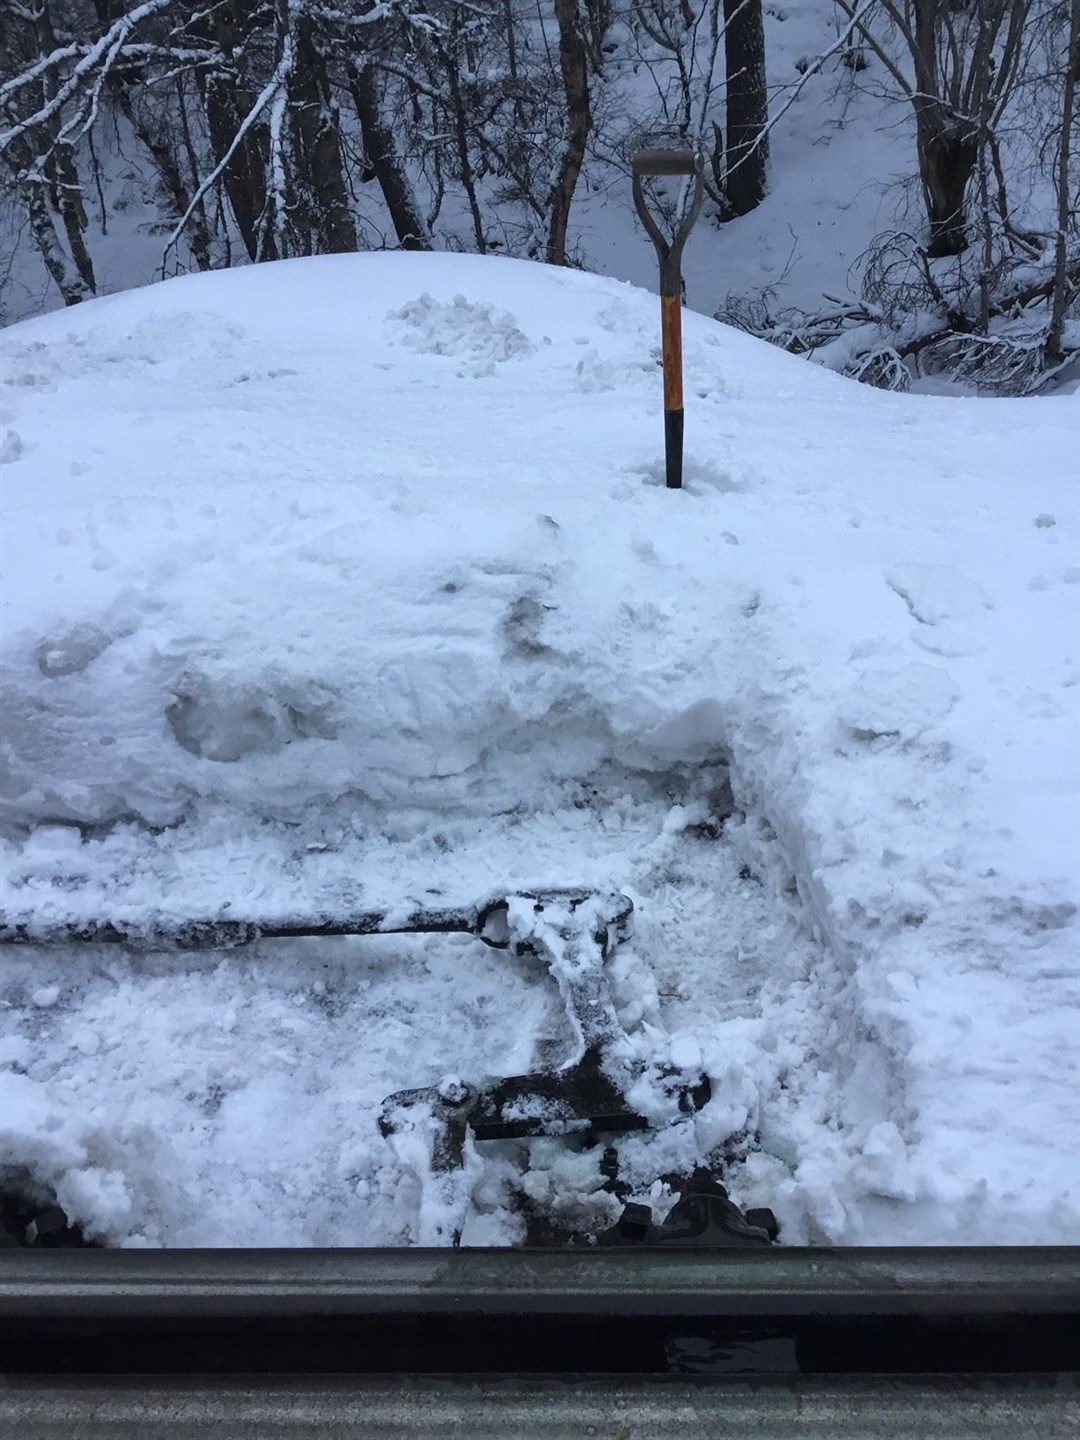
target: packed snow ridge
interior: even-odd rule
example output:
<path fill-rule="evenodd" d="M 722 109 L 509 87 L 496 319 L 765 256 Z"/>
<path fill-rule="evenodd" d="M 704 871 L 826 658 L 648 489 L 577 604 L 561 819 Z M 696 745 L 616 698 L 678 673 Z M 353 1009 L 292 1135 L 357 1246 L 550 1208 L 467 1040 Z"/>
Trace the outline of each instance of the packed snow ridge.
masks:
<path fill-rule="evenodd" d="M 612 985 L 624 1027 L 666 1027 L 673 1049 L 702 1055 L 714 1098 L 679 1134 L 639 1140 L 625 1161 L 640 1192 L 663 1204 L 660 1176 L 703 1157 L 723 1168 L 736 1200 L 775 1207 L 793 1243 L 1037 1243 L 1080 1240 L 1078 901 L 1080 869 L 1080 505 L 1077 396 L 983 402 L 885 394 L 858 386 L 686 312 L 687 485 L 664 489 L 655 297 L 614 281 L 487 257 L 384 254 L 295 261 L 172 281 L 10 327 L 3 337 L 3 906 L 10 919 L 323 913 L 572 883 L 632 896 L 637 936 L 613 961 Z M 281 944 L 199 960 L 74 949 L 5 951 L 0 1146 L 8 1172 L 51 1188 L 88 1231 L 110 1244 L 399 1243 L 414 1239 L 417 1195 L 373 1123 L 384 1094 L 446 1075 L 519 1074 L 562 1022 L 556 995 L 528 963 L 438 938 Z M 524 1190 L 553 1204 L 599 1204 L 590 1160 L 552 1141 L 533 1144 Z M 465 1243 L 519 1240 L 506 1158 L 483 1170 Z"/>

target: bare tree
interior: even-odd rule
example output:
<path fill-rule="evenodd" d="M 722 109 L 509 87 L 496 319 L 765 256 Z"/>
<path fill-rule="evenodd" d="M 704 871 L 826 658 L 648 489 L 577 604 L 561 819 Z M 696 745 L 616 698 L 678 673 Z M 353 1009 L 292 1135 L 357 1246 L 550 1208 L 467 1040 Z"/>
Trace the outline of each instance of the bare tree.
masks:
<path fill-rule="evenodd" d="M 1024 30 L 1031 0 L 879 0 L 877 8 L 889 24 L 886 33 L 873 25 L 870 14 L 859 20 L 857 31 L 880 59 L 913 108 L 916 122 L 918 162 L 929 226 L 928 254 L 935 256 L 960 254 L 968 245 L 966 203 L 968 186 L 979 160 L 980 147 L 988 143 L 1011 97 L 1024 54 Z M 898 36 L 911 66 L 906 72 L 894 56 L 890 36 Z M 857 19 L 858 0 L 834 0 L 848 19 Z"/>
<path fill-rule="evenodd" d="M 291 19 L 293 58 L 287 89 L 296 191 L 292 227 L 300 253 L 345 253 L 357 250 L 357 237 L 339 140 L 340 120 L 331 85 L 328 58 L 333 42 L 318 14 L 301 7 Z M 283 11 L 292 8 L 283 2 Z"/>
<path fill-rule="evenodd" d="M 1075 277 L 1069 274 L 1068 234 L 1071 211 L 1070 168 L 1072 133 L 1076 109 L 1076 89 L 1080 76 L 1080 0 L 1070 0 L 1069 23 L 1063 70 L 1060 141 L 1058 145 L 1056 186 L 1057 190 L 1057 224 L 1055 238 L 1054 274 L 1050 323 L 1044 349 L 1044 360 L 1051 365 L 1059 364 L 1065 357 L 1062 343 L 1066 310 L 1075 286 Z"/>
<path fill-rule="evenodd" d="M 254 27 L 255 0 L 229 0 L 192 18 L 197 34 L 220 53 L 222 63 L 198 74 L 214 171 L 218 172 L 249 259 L 275 259 L 274 239 L 261 231 L 267 211 L 267 170 L 270 142 L 264 114 L 265 102 L 255 111 L 257 88 L 255 45 L 263 27 Z"/>
<path fill-rule="evenodd" d="M 87 218 L 81 182 L 74 159 L 75 131 L 66 121 L 60 72 L 49 60 L 60 47 L 47 0 L 39 0 L 35 7 L 23 6 L 6 0 L 0 12 L 0 42 L 13 72 L 0 87 L 0 114 L 5 128 L 0 134 L 0 149 L 7 173 L 24 202 L 31 231 L 49 273 L 67 305 L 76 304 L 96 293 L 96 280 L 85 237 Z"/>
<path fill-rule="evenodd" d="M 764 23 L 761 0 L 724 0 L 724 34 L 726 73 L 726 122 L 727 138 L 724 191 L 728 209 L 733 216 L 744 216 L 760 204 L 765 195 L 768 152 L 768 98 L 766 85 Z"/>
<path fill-rule="evenodd" d="M 584 160 L 592 122 L 588 73 L 588 61 L 577 0 L 554 0 L 559 34 L 559 56 L 566 101 L 567 135 L 558 177 L 551 192 L 551 214 L 546 256 L 548 263 L 562 265 L 567 263 L 567 231 L 571 205 Z"/>
<path fill-rule="evenodd" d="M 646 138 L 708 146 L 712 156 L 706 182 L 720 218 L 748 213 L 764 196 L 770 134 L 830 58 L 857 43 L 874 48 L 913 109 L 933 255 L 957 254 L 977 235 L 979 264 L 954 267 L 969 290 L 978 284 L 982 330 L 997 318 L 998 295 L 1009 293 L 1008 264 L 1034 259 L 1049 277 L 1048 238 L 1012 226 L 1006 201 L 1002 118 L 1035 42 L 1025 33 L 1025 16 L 1040 20 L 1040 35 L 1058 35 L 1071 0 L 836 0 L 845 17 L 832 44 L 766 103 L 763 0 L 635 0 L 619 11 L 610 0 L 183 0 L 0 0 L 0 175 L 65 302 L 77 303 L 97 290 L 92 254 L 96 211 L 106 223 L 109 163 L 136 143 L 148 158 L 158 227 L 168 230 L 161 271 L 352 250 L 365 243 L 498 250 L 569 264 L 572 209 L 584 182 L 622 184 L 627 152 Z M 1071 152 L 1068 124 L 1053 140 L 1059 193 L 1059 237 L 1073 223 L 1067 180 Z M 1027 95 L 1041 125 L 1049 94 L 1030 81 Z M 1057 261 L 1065 307 L 1074 256 Z M 1054 71 L 1055 96 L 1075 111 L 1074 91 L 1062 92 Z M 974 326 L 968 296 L 958 307 Z"/>
<path fill-rule="evenodd" d="M 399 244 L 406 250 L 430 250 L 431 235 L 411 181 L 396 144 L 393 127 L 384 110 L 378 72 L 372 65 L 361 62 L 349 63 L 349 80 L 354 104 L 360 124 L 365 157 L 370 167 L 371 177 L 379 183 Z"/>

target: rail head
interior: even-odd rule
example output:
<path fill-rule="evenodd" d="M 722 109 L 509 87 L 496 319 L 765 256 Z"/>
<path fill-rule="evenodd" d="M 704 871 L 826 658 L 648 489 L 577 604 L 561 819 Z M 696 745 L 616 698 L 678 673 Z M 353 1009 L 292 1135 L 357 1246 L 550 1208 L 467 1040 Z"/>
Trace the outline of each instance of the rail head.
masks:
<path fill-rule="evenodd" d="M 0 1253 L 0 1319 L 94 1314 L 106 1318 L 149 1316 L 281 1316 L 317 1306 L 321 1313 L 361 1314 L 643 1314 L 806 1315 L 1071 1315 L 1080 1313 L 1080 1247 L 815 1249 L 782 1246 L 763 1250 L 595 1249 L 131 1250 L 7 1250 Z"/>
<path fill-rule="evenodd" d="M 678 1250 L 663 1247 L 619 1250 L 195 1251 L 11 1251 L 0 1253 L 0 1362 L 6 1375 L 244 1374 L 452 1375 L 665 1375 L 687 1373 L 713 1379 L 735 1375 L 961 1372 L 1057 1373 L 1074 1370 L 1080 1350 L 1080 1253 L 1060 1250 L 951 1251 Z"/>

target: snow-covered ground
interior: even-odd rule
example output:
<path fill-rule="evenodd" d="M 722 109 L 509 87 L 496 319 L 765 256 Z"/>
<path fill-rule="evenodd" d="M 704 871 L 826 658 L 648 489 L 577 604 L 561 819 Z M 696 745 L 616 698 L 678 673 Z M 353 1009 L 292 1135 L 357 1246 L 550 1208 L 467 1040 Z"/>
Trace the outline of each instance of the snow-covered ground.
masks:
<path fill-rule="evenodd" d="M 695 1119 L 623 1148 L 636 1193 L 664 1203 L 657 1177 L 710 1158 L 742 1204 L 773 1204 L 792 1243 L 1037 1243 L 1080 1239 L 1080 744 L 1080 518 L 1077 396 L 999 402 L 888 395 L 844 380 L 696 315 L 686 313 L 687 487 L 663 489 L 656 299 L 621 282 L 517 262 L 456 256 L 371 255 L 300 261 L 176 280 L 8 328 L 3 341 L 3 905 L 8 920 L 280 915 L 461 900 L 568 882 L 625 892 L 636 902 L 636 933 L 611 978 L 626 1029 L 702 1055 L 714 1097 Z M 4 950 L 0 1154 L 56 1191 L 72 1216 L 110 1244 L 399 1244 L 417 1236 L 418 1186 L 374 1124 L 384 1095 L 446 1075 L 519 1074 L 566 1025 L 544 971 L 461 937 L 281 942 L 196 959 L 99 949 Z M 520 1239 L 506 1154 L 484 1160 L 465 1242 Z M 600 1182 L 593 1159 L 534 1141 L 526 1187 L 587 1198 Z"/>

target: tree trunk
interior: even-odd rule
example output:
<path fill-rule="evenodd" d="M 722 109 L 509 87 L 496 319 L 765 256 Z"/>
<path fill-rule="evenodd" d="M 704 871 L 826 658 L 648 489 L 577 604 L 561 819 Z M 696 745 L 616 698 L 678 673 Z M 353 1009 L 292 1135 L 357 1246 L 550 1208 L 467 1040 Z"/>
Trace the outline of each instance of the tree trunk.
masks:
<path fill-rule="evenodd" d="M 224 186 L 248 256 L 253 261 L 259 257 L 260 223 L 267 203 L 266 168 L 268 156 L 267 132 L 265 125 L 255 125 L 249 130 L 232 156 L 223 173 Z M 250 92 L 237 90 L 235 83 L 222 76 L 212 75 L 206 78 L 203 95 L 212 150 L 216 164 L 225 155 L 247 111 L 254 99 Z M 268 260 L 277 258 L 273 236 L 267 234 L 261 256 Z"/>
<path fill-rule="evenodd" d="M 551 194 L 551 214 L 546 255 L 548 264 L 567 265 L 566 245 L 569 216 L 574 194 L 583 163 L 592 121 L 591 116 L 586 49 L 580 32 L 577 0 L 554 0 L 558 24 L 560 59 L 566 102 L 569 131 L 559 173 Z"/>
<path fill-rule="evenodd" d="M 466 193 L 473 225 L 476 253 L 486 254 L 487 246 L 483 224 L 483 217 L 477 194 L 469 145 L 468 120 L 460 84 L 460 70 L 457 57 L 440 45 L 440 56 L 446 76 L 450 97 L 450 109 L 457 145 L 460 177 Z"/>
<path fill-rule="evenodd" d="M 583 0 L 583 7 L 588 21 L 587 48 L 594 73 L 599 76 L 603 74 L 605 54 L 604 48 L 614 17 L 614 0 Z"/>
<path fill-rule="evenodd" d="M 1062 114 L 1062 131 L 1058 154 L 1057 196 L 1058 210 L 1055 249 L 1055 269 L 1051 316 L 1044 352 L 1046 363 L 1058 364 L 1064 357 L 1062 342 L 1065 314 L 1072 289 L 1068 281 L 1067 258 L 1067 231 L 1070 214 L 1070 194 L 1069 181 L 1071 134 L 1075 108 L 1076 87 L 1080 76 L 1080 0 L 1071 0 L 1069 37 L 1063 81 Z"/>
<path fill-rule="evenodd" d="M 724 190 L 731 216 L 746 215 L 760 204 L 766 193 L 768 99 L 766 86 L 765 49 L 762 0 L 724 0 L 725 33 L 727 158 Z"/>
<path fill-rule="evenodd" d="M 60 121 L 58 116 L 47 121 L 40 139 L 40 171 L 49 188 L 54 213 L 60 217 L 68 242 L 68 247 L 82 284 L 90 296 L 96 292 L 96 282 L 92 262 L 85 241 L 87 217 L 82 195 L 82 189 L 70 141 L 60 138 Z M 57 48 L 58 41 L 46 0 L 42 0 L 32 17 L 39 54 L 44 57 Z M 48 102 L 55 98 L 58 88 L 55 72 L 47 72 L 41 87 L 42 100 Z M 31 221 L 36 234 L 39 222 Z M 75 303 L 65 295 L 66 303 Z"/>
<path fill-rule="evenodd" d="M 333 118 L 331 90 L 325 61 L 311 19 L 302 13 L 297 23 L 295 57 L 288 84 L 289 100 L 295 119 L 297 173 L 300 186 L 305 190 L 307 234 L 304 247 L 308 253 L 352 253 L 358 248 L 351 203 L 345 179 L 339 141 Z"/>
<path fill-rule="evenodd" d="M 251 127 L 237 147 L 223 173 L 224 189 L 250 260 L 277 258 L 273 235 L 266 233 L 260 253 L 260 231 L 267 202 L 268 128 L 261 120 Z M 196 73 L 207 119 L 208 134 L 215 165 L 223 159 L 256 99 L 249 86 L 228 75 Z M 231 0 L 192 20 L 192 33 L 208 43 L 219 45 L 226 60 L 235 61 L 238 33 L 243 25 L 253 29 L 252 0 Z"/>
<path fill-rule="evenodd" d="M 204 272 L 214 267 L 211 247 L 211 232 L 205 202 L 201 199 L 196 205 L 191 218 L 189 243 L 198 268 Z M 190 124 L 185 93 L 185 77 L 178 75 L 176 83 L 177 100 L 184 151 L 187 160 L 189 173 L 197 185 L 199 170 L 198 161 Z M 178 186 L 175 203 L 183 203 L 183 209 L 177 211 L 179 215 L 185 214 L 190 201 L 187 195 L 186 187 L 181 179 L 178 161 L 176 175 Z M 226 268 L 232 257 L 226 252 Z M 228 244 L 227 230 L 224 226 L 226 244 Z"/>
<path fill-rule="evenodd" d="M 915 83 L 914 105 L 917 129 L 917 153 L 929 227 L 928 256 L 937 257 L 961 254 L 967 247 L 965 198 L 968 184 L 978 159 L 978 137 L 974 123 L 950 112 L 942 98 L 939 47 L 946 45 L 940 30 L 941 0 L 914 0 L 911 55 L 914 63 Z"/>
<path fill-rule="evenodd" d="M 132 66 L 120 64 L 110 69 L 108 81 L 110 91 L 118 107 L 153 160 L 160 182 L 177 219 L 186 213 L 190 203 L 190 196 L 182 171 L 180 155 L 174 147 L 168 118 L 156 119 L 139 100 L 146 90 L 145 76 Z M 189 220 L 187 238 L 198 269 L 205 271 L 211 268 L 210 240 L 205 209 L 200 203 Z M 123 15 L 124 0 L 94 0 L 94 9 L 102 25 L 110 25 Z M 177 77 L 176 90 L 182 123 L 181 130 L 190 151 L 190 139 L 183 97 L 183 75 Z"/>
<path fill-rule="evenodd" d="M 71 260 L 60 241 L 54 218 L 46 199 L 46 186 L 32 180 L 23 183 L 22 187 L 32 232 L 47 269 L 63 298 L 65 305 L 72 306 L 93 297 L 94 292 Z"/>
<path fill-rule="evenodd" d="M 96 293 L 96 280 L 92 262 L 85 240 L 87 217 L 82 195 L 82 187 L 70 146 L 65 142 L 57 142 L 45 165 L 44 172 L 56 194 L 56 208 L 63 224 L 71 255 L 82 280 L 90 294 Z"/>
<path fill-rule="evenodd" d="M 431 237 L 402 161 L 395 146 L 393 132 L 384 116 L 375 71 L 355 65 L 350 71 L 350 88 L 360 124 L 366 157 L 379 184 L 400 246 L 404 250 L 426 251 L 431 249 Z"/>
<path fill-rule="evenodd" d="M 965 122 L 950 122 L 940 105 L 934 102 L 916 102 L 918 157 L 930 231 L 927 252 L 932 257 L 957 255 L 967 248 L 965 196 L 968 184 L 976 164 L 978 155 L 978 139 L 973 127 Z"/>

